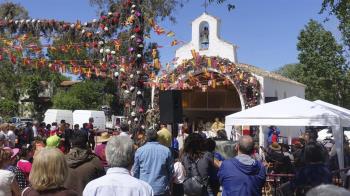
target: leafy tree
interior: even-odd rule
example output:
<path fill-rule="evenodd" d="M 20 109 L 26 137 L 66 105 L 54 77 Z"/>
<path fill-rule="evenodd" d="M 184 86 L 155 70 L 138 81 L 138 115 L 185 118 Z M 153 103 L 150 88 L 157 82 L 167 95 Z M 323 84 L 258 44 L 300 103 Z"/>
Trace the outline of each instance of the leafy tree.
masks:
<path fill-rule="evenodd" d="M 24 7 L 19 4 L 18 4 L 11 2 L 6 2 L 1 4 L 0 5 L 0 18 L 4 18 L 16 20 L 19 19 L 24 19 L 28 18 L 28 12 Z"/>
<path fill-rule="evenodd" d="M 3 97 L 0 101 L 0 113 L 2 116 L 3 117 L 8 118 L 15 115 L 18 107 L 18 103 L 12 100 L 4 98 Z"/>
<path fill-rule="evenodd" d="M 301 82 L 301 74 L 303 67 L 303 65 L 298 63 L 293 63 L 295 64 L 287 64 L 280 68 L 276 71 L 275 72 L 283 76 L 293 80 Z"/>
<path fill-rule="evenodd" d="M 54 109 L 55 108 L 72 110 L 81 109 L 87 109 L 85 108 L 84 107 L 84 103 L 79 99 L 72 93 L 66 93 L 62 91 L 59 91 L 53 98 Z"/>
<path fill-rule="evenodd" d="M 141 8 L 143 13 L 145 17 L 149 18 L 153 18 L 157 20 L 161 20 L 168 19 L 171 21 L 175 22 L 176 20 L 174 13 L 177 8 L 182 7 L 184 6 L 186 2 L 191 1 L 189 0 L 156 0 L 158 1 L 152 0 L 143 0 Z M 124 2 L 121 0 L 90 0 L 91 5 L 96 5 L 98 6 L 100 10 L 104 11 L 109 10 L 115 10 L 120 8 L 123 6 L 119 6 Z M 235 6 L 232 2 L 232 0 L 210 0 L 207 2 L 211 3 L 215 3 L 219 5 L 226 5 L 229 11 L 234 9 L 236 7 Z M 146 31 L 150 29 L 150 27 L 146 25 Z"/>
<path fill-rule="evenodd" d="M 348 68 L 345 64 L 345 59 L 343 55 L 343 51 L 342 46 L 338 44 L 330 31 L 326 31 L 322 25 L 314 20 L 310 20 L 310 21 L 301 32 L 298 38 L 297 48 L 299 52 L 298 56 L 300 63 L 300 78 L 298 81 L 307 85 L 306 92 L 306 98 L 313 100 L 320 99 L 332 103 L 340 105 L 345 105 L 344 100 L 348 94 L 347 93 L 349 87 L 346 75 Z"/>
<path fill-rule="evenodd" d="M 42 81 L 53 82 L 57 87 L 64 77 L 60 74 L 51 72 L 48 67 L 42 67 L 39 69 L 34 69 L 35 65 L 33 60 L 29 65 L 25 65 L 20 59 L 27 57 L 32 59 L 44 57 L 43 52 L 30 48 L 24 47 L 23 51 L 17 51 L 8 45 L 16 45 L 20 44 L 19 40 L 21 40 L 22 47 L 23 46 L 34 44 L 40 47 L 41 43 L 39 37 L 33 37 L 30 33 L 25 35 L 16 35 L 20 39 L 12 39 L 13 35 L 8 31 L 2 31 L 0 34 L 2 41 L 0 41 L 0 48 L 7 48 L 7 51 L 0 51 L 1 60 L 0 61 L 0 97 L 3 97 L 7 100 L 9 100 L 13 103 L 19 103 L 20 99 L 26 98 L 24 99 L 33 103 L 34 117 L 40 120 L 44 111 L 51 105 L 51 101 L 44 101 L 40 99 L 39 95 L 43 89 Z M 28 13 L 26 9 L 19 4 L 8 2 L 0 4 L 0 17 L 17 20 L 18 19 L 24 19 L 28 18 Z M 13 108 L 12 115 L 17 115 L 18 108 Z M 13 55 L 13 59 L 11 59 L 11 55 Z M 19 107 L 19 104 L 15 105 Z M 2 113 L 0 110 L 0 116 Z"/>
<path fill-rule="evenodd" d="M 344 42 L 347 46 L 349 50 L 350 48 L 350 1 L 348 0 L 323 0 L 321 11 L 321 13 L 329 9 L 329 13 L 335 15 L 339 21 L 339 25 L 338 27 L 342 34 L 344 41 Z"/>
<path fill-rule="evenodd" d="M 104 99 L 107 94 L 104 92 L 105 86 L 105 82 L 101 81 L 96 81 L 86 80 L 71 87 L 67 92 L 59 91 L 53 98 L 53 102 L 54 108 L 75 110 L 76 109 L 89 109 L 94 110 L 99 109 L 100 106 L 104 105 Z"/>

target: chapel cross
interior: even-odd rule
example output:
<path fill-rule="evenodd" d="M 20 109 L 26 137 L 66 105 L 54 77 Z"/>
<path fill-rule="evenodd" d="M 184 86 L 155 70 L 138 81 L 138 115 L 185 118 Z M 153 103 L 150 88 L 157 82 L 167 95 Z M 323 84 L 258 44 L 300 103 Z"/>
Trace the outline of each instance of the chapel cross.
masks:
<path fill-rule="evenodd" d="M 205 9 L 205 13 L 207 13 L 207 10 L 208 4 L 207 0 L 205 0 L 203 5 L 201 6 L 204 6 Z"/>

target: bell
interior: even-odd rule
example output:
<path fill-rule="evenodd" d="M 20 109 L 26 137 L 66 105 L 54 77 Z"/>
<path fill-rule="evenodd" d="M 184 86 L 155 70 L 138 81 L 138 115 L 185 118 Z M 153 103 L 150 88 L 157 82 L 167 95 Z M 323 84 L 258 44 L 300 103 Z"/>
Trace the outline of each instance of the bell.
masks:
<path fill-rule="evenodd" d="M 210 44 L 209 43 L 209 41 L 208 36 L 204 35 L 202 38 L 201 44 L 206 45 Z"/>
<path fill-rule="evenodd" d="M 204 45 L 208 45 L 209 43 L 209 31 L 208 27 L 204 27 L 204 28 L 201 33 L 201 44 Z"/>

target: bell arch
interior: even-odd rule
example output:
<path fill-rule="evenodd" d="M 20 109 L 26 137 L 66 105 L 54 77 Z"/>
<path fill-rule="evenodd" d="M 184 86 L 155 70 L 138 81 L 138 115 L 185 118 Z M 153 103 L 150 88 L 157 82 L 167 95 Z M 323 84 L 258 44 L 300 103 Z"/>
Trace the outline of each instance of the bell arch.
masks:
<path fill-rule="evenodd" d="M 199 49 L 201 50 L 205 50 L 209 49 L 210 41 L 209 23 L 206 21 L 202 21 L 199 26 L 199 30 L 198 28 L 199 34 L 199 41 L 198 39 Z"/>

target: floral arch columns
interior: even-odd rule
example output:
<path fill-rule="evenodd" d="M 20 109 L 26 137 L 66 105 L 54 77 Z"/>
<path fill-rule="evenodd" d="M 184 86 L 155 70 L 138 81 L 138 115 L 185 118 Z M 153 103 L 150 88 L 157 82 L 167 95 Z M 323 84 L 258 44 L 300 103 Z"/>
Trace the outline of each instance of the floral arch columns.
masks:
<path fill-rule="evenodd" d="M 177 66 L 172 72 L 162 75 L 157 82 L 155 82 L 151 85 L 159 88 L 159 90 L 187 90 L 197 88 L 199 88 L 205 91 L 209 88 L 216 88 L 220 86 L 226 86 L 233 85 L 239 94 L 242 109 L 246 109 L 260 104 L 261 94 L 261 87 L 259 82 L 253 74 L 244 70 L 237 65 L 227 59 L 223 59 L 218 57 L 211 57 L 201 56 L 195 53 L 194 53 L 192 59 L 186 60 L 180 65 Z"/>

